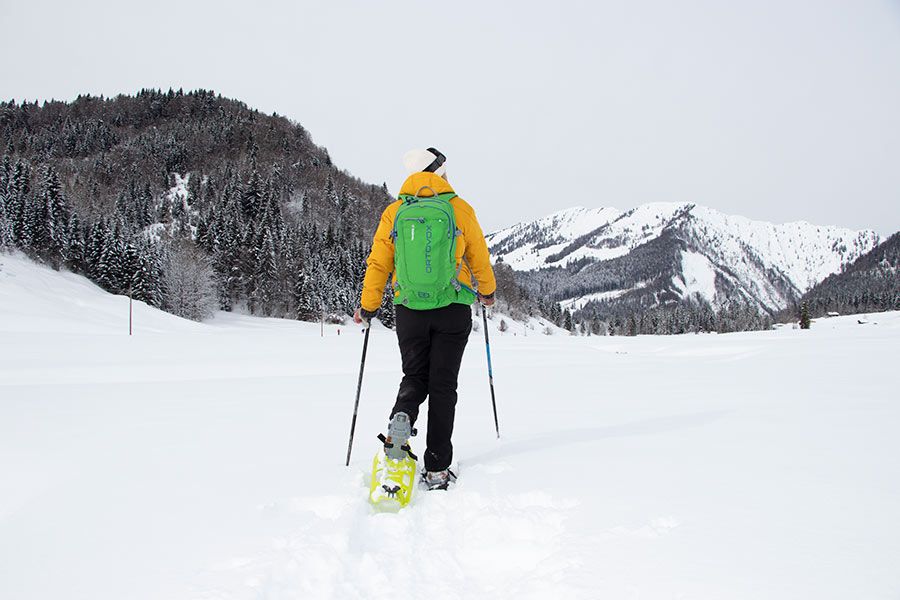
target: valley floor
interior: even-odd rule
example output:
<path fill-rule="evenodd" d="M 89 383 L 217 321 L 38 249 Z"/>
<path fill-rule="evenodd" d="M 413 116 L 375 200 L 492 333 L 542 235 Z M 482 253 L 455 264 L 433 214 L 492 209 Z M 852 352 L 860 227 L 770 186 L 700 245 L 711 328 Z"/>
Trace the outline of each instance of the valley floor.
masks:
<path fill-rule="evenodd" d="M 422 493 L 400 514 L 369 514 L 365 479 L 400 378 L 394 333 L 377 327 L 372 336 L 351 468 L 343 467 L 362 339 L 358 329 L 329 327 L 322 338 L 316 325 L 221 314 L 208 325 L 187 323 L 139 305 L 134 337 L 127 337 L 127 300 L 103 294 L 79 278 L 29 266 L 20 260 L 0 255 L 0 596 L 20 600 L 227 600 L 317 598 L 611 598 L 794 599 L 897 598 L 900 593 L 900 394 L 900 312 L 817 321 L 809 332 L 789 329 L 747 334 L 576 338 L 491 332 L 502 439 L 495 440 L 481 333 L 473 333 L 461 373 L 455 445 L 462 478 L 448 493 Z"/>

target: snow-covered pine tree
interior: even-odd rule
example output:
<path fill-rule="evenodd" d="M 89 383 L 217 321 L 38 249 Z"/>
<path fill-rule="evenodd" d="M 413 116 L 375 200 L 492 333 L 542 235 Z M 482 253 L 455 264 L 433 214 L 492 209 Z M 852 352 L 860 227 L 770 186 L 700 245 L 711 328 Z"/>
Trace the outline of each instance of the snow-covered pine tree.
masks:
<path fill-rule="evenodd" d="M 99 258 L 96 270 L 97 274 L 96 282 L 109 292 L 118 294 L 122 292 L 123 274 L 121 237 L 118 226 L 113 229 L 104 226 Z"/>
<path fill-rule="evenodd" d="M 83 257 L 84 255 L 85 274 L 94 281 L 98 281 L 100 271 L 99 266 L 104 242 L 103 227 L 102 221 L 96 221 L 91 225 L 85 238 Z"/>
<path fill-rule="evenodd" d="M 800 321 L 799 321 L 801 329 L 810 329 L 811 324 L 811 320 L 810 316 L 809 309 L 807 302 L 802 302 L 800 308 Z"/>
<path fill-rule="evenodd" d="M 144 302 L 152 306 L 160 306 L 163 296 L 159 259 L 154 246 L 146 241 L 138 241 L 136 245 L 136 256 L 137 260 L 136 267 L 132 273 L 130 286 L 133 298 Z"/>
<path fill-rule="evenodd" d="M 52 252 L 52 233 L 51 216 L 49 208 L 49 196 L 59 192 L 58 181 L 55 189 L 49 189 L 53 184 L 46 168 L 42 175 L 37 194 L 28 198 L 26 218 L 29 233 L 29 243 L 26 249 L 30 255 L 37 259 L 49 262 L 49 258 Z"/>
<path fill-rule="evenodd" d="M 336 207 L 340 204 L 340 200 L 333 177 L 329 174 L 326 179 L 323 191 L 323 195 L 328 206 Z"/>
<path fill-rule="evenodd" d="M 32 229 L 29 217 L 30 193 L 30 170 L 20 158 L 16 163 L 8 183 L 7 196 L 8 205 L 12 209 L 7 211 L 13 222 L 13 235 L 17 246 L 26 251 L 30 246 L 32 235 Z"/>
<path fill-rule="evenodd" d="M 142 229 L 148 226 L 152 223 L 153 205 L 153 195 L 149 183 L 145 183 L 143 187 L 135 199 L 134 216 L 135 214 L 135 224 L 138 228 Z"/>
<path fill-rule="evenodd" d="M 162 188 L 162 194 L 157 202 L 155 209 L 155 221 L 159 223 L 168 224 L 172 222 L 173 215 L 172 212 L 172 202 L 168 192 L 171 188 L 171 185 L 169 179 L 169 173 L 164 173 L 164 185 Z"/>
<path fill-rule="evenodd" d="M 275 249 L 270 232 L 265 229 L 259 246 L 255 249 L 256 267 L 253 274 L 253 289 L 250 295 L 250 304 L 251 312 L 255 314 L 259 313 L 267 316 L 271 315 L 271 305 L 275 287 L 275 278 L 278 272 Z"/>
<path fill-rule="evenodd" d="M 49 165 L 45 170 L 42 193 L 42 203 L 45 207 L 46 217 L 45 226 L 47 243 L 46 258 L 54 269 L 58 270 L 65 259 L 65 251 L 69 244 L 68 239 L 69 232 L 70 210 L 61 189 L 58 173 Z"/>
<path fill-rule="evenodd" d="M 115 203 L 116 213 L 119 219 L 125 222 L 132 222 L 132 212 L 130 203 L 130 199 L 125 190 L 121 190 L 117 196 Z"/>
<path fill-rule="evenodd" d="M 300 320 L 313 321 L 317 319 L 320 313 L 320 305 L 314 287 L 314 283 L 310 273 L 305 270 L 298 275 L 295 290 L 295 295 L 296 317 Z"/>
<path fill-rule="evenodd" d="M 638 322 L 634 314 L 633 314 L 628 317 L 627 328 L 627 336 L 636 336 L 638 333 Z"/>
<path fill-rule="evenodd" d="M 12 175 L 12 162 L 11 158 L 12 152 L 12 148 L 8 146 L 7 151 L 3 156 L 2 160 L 0 160 L 0 195 L 7 196 L 10 179 Z"/>
<path fill-rule="evenodd" d="M 393 287 L 389 281 L 385 288 L 379 312 L 379 317 L 378 317 L 382 324 L 391 329 L 393 329 L 396 323 Z"/>
<path fill-rule="evenodd" d="M 79 221 L 77 214 L 73 212 L 70 217 L 68 225 L 67 247 L 65 251 L 65 261 L 67 268 L 74 272 L 82 274 L 86 274 L 85 249 L 85 245 L 84 232 Z"/>
<path fill-rule="evenodd" d="M 251 220 L 256 218 L 261 208 L 263 192 L 263 182 L 258 170 L 255 159 L 251 159 L 249 175 L 243 187 L 241 194 L 241 208 L 245 217 Z"/>
<path fill-rule="evenodd" d="M 563 316 L 561 305 L 557 302 L 553 302 L 550 307 L 550 313 L 549 318 L 558 326 L 562 326 L 562 322 Z"/>
<path fill-rule="evenodd" d="M 123 293 L 133 293 L 132 286 L 133 288 L 135 274 L 139 271 L 141 267 L 139 254 L 135 244 L 129 241 L 125 241 L 122 246 L 122 253 L 120 262 L 122 271 L 119 286 Z"/>
<path fill-rule="evenodd" d="M 7 214 L 7 201 L 5 193 L 0 192 L 0 250 L 7 250 L 13 246 L 13 232 L 12 223 Z"/>

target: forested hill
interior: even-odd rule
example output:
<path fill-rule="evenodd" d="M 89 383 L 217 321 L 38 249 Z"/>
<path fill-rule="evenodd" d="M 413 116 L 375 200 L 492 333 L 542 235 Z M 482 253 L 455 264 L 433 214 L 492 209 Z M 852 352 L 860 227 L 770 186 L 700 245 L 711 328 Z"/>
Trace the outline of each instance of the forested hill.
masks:
<path fill-rule="evenodd" d="M 801 299 L 800 303 L 806 303 L 811 317 L 820 317 L 831 311 L 846 314 L 900 310 L 900 233 L 895 233 L 881 244 L 855 261 L 840 273 L 829 276 L 806 293 Z"/>
<path fill-rule="evenodd" d="M 144 90 L 134 96 L 102 97 L 82 96 L 72 102 L 0 102 L 0 246 L 19 248 L 34 258 L 83 273 L 111 292 L 124 293 L 131 289 L 135 297 L 185 317 L 200 318 L 216 307 L 228 310 L 241 307 L 260 315 L 312 318 L 322 310 L 344 313 L 353 310 L 363 273 L 368 241 L 389 196 L 385 187 L 365 183 L 334 166 L 326 150 L 315 145 L 304 127 L 276 114 L 267 115 L 207 90 L 193 92 Z"/>

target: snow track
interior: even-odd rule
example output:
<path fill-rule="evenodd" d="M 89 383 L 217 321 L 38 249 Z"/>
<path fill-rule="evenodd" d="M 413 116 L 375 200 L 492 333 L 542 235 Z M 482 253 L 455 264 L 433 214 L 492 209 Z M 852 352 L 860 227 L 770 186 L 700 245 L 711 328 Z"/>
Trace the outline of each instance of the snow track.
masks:
<path fill-rule="evenodd" d="M 263 511 L 297 520 L 291 533 L 272 541 L 269 549 L 253 559 L 221 566 L 210 578 L 220 580 L 218 591 L 207 591 L 209 598 L 292 598 L 296 597 L 337 598 L 395 598 L 399 590 L 426 590 L 433 598 L 484 597 L 545 598 L 561 593 L 578 593 L 568 582 L 573 568 L 580 565 L 580 559 L 563 542 L 571 536 L 566 530 L 566 512 L 574 503 L 557 500 L 545 493 L 515 494 L 475 491 L 475 486 L 491 487 L 488 473 L 476 467 L 460 485 L 448 493 L 419 495 L 412 507 L 397 514 L 373 514 L 369 511 L 361 481 L 369 474 L 357 470 L 345 483 L 344 496 L 300 497 L 267 505 Z"/>

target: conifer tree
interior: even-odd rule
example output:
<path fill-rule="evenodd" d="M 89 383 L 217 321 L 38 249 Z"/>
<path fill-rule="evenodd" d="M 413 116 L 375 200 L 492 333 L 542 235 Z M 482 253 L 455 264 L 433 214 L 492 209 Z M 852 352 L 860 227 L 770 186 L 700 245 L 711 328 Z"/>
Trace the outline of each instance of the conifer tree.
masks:
<path fill-rule="evenodd" d="M 389 281 L 383 295 L 378 317 L 382 324 L 386 327 L 393 329 L 396 323 L 395 314 L 394 296 L 393 289 Z"/>
<path fill-rule="evenodd" d="M 12 175 L 12 169 L 11 154 L 8 150 L 4 155 L 2 161 L 0 161 L 0 195 L 7 196 L 10 179 Z"/>
<path fill-rule="evenodd" d="M 104 231 L 104 222 L 101 220 L 96 222 L 91 226 L 85 239 L 84 250 L 84 255 L 85 271 L 88 277 L 97 283 L 99 281 L 101 257 L 105 241 Z"/>
<path fill-rule="evenodd" d="M 250 172 L 241 194 L 241 206 L 244 216 L 249 219 L 255 219 L 261 207 L 263 192 L 263 183 L 257 168 L 255 160 L 251 160 Z"/>
<path fill-rule="evenodd" d="M 268 231 L 264 231 L 261 244 L 255 250 L 256 265 L 253 275 L 253 289 L 250 295 L 251 305 L 251 311 L 269 315 L 273 297 L 275 278 L 278 271 L 274 246 L 271 236 Z"/>
<path fill-rule="evenodd" d="M 76 213 L 72 213 L 68 225 L 67 247 L 65 253 L 66 266 L 74 272 L 82 274 L 86 273 L 84 232 L 82 230 L 78 217 Z"/>
<path fill-rule="evenodd" d="M 329 174 L 326 178 L 323 194 L 327 205 L 337 207 L 340 202 L 333 177 Z"/>
<path fill-rule="evenodd" d="M 314 292 L 314 283 L 308 273 L 304 270 L 298 277 L 294 292 L 295 296 L 296 315 L 299 320 L 310 321 L 314 321 L 318 319 L 320 307 Z"/>
<path fill-rule="evenodd" d="M 636 318 L 633 314 L 628 317 L 627 336 L 636 336 L 638 333 L 638 323 Z"/>
<path fill-rule="evenodd" d="M 48 167 L 45 173 L 45 186 L 43 192 L 47 213 L 48 220 L 47 224 L 49 236 L 49 258 L 54 268 L 58 270 L 65 258 L 65 252 L 69 244 L 69 223 L 71 216 L 68 204 L 62 192 L 58 174 L 54 169 Z"/>
<path fill-rule="evenodd" d="M 103 231 L 103 239 L 97 269 L 98 276 L 95 280 L 98 284 L 109 292 L 118 294 L 122 292 L 123 274 L 121 237 L 118 226 L 112 230 L 107 227 Z M 127 291 L 127 281 L 125 287 Z"/>
<path fill-rule="evenodd" d="M 133 222 L 130 201 L 130 199 L 125 190 L 121 190 L 116 198 L 115 206 L 118 217 L 125 222 Z"/>
<path fill-rule="evenodd" d="M 27 251 L 30 247 L 33 236 L 33 220 L 31 216 L 32 210 L 30 195 L 30 171 L 27 166 L 22 160 L 17 160 L 8 187 L 7 199 L 11 207 L 10 213 L 13 224 L 13 235 L 17 245 L 22 249 Z"/>
<path fill-rule="evenodd" d="M 11 248 L 13 244 L 13 232 L 12 223 L 7 214 L 7 200 L 5 194 L 0 191 L 0 250 L 5 250 Z"/>
<path fill-rule="evenodd" d="M 162 293 L 158 261 L 155 253 L 149 245 L 143 243 L 137 245 L 135 249 L 135 268 L 131 275 L 130 286 L 132 297 L 136 300 L 142 301 L 152 306 L 159 306 L 162 298 Z"/>
<path fill-rule="evenodd" d="M 807 302 L 803 302 L 800 307 L 800 329 L 810 329 L 811 324 L 811 320 L 810 316 L 809 309 Z"/>
<path fill-rule="evenodd" d="M 121 277 L 118 286 L 123 293 L 133 293 L 132 287 L 135 279 L 135 274 L 141 269 L 140 258 L 137 249 L 133 243 L 129 242 L 124 242 L 122 246 L 122 252 L 120 261 L 121 269 Z"/>
<path fill-rule="evenodd" d="M 143 187 L 135 199 L 135 221 L 137 226 L 142 229 L 148 226 L 152 223 L 153 204 L 153 196 L 149 183 L 145 183 Z"/>

